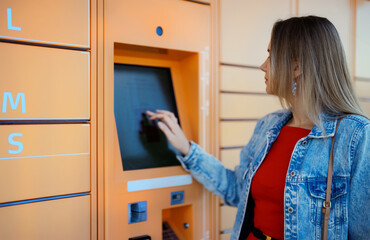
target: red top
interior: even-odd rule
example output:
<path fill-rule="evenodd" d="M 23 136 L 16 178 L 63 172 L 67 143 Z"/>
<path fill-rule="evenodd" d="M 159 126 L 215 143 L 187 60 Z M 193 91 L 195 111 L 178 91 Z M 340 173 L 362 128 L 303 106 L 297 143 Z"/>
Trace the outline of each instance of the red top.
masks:
<path fill-rule="evenodd" d="M 286 179 L 286 176 L 292 153 L 298 140 L 308 135 L 311 130 L 296 127 L 284 126 L 281 131 L 278 137 L 272 146 L 269 152 L 253 178 L 251 188 L 251 193 L 255 203 L 254 212 L 254 226 L 260 230 L 265 234 L 271 237 L 279 239 L 284 239 L 284 191 Z M 251 232 L 246 240 L 258 240 Z"/>

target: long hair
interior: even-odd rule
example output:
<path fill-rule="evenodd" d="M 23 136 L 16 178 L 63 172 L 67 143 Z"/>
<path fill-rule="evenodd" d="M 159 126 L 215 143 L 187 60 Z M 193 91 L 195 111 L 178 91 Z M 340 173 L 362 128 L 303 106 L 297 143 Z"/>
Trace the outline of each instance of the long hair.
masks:
<path fill-rule="evenodd" d="M 340 40 L 338 32 L 334 26 L 328 19 L 315 16 L 308 16 L 304 17 L 295 17 L 285 20 L 279 20 L 274 25 L 271 36 L 271 69 L 270 73 L 272 92 L 279 97 L 281 103 L 284 108 L 291 108 L 295 98 L 292 93 L 292 85 L 296 79 L 296 95 L 302 102 L 307 117 L 315 124 L 322 127 L 321 113 L 327 113 L 339 117 L 351 114 L 355 114 L 366 116 L 361 108 L 353 87 L 346 60 L 345 53 Z M 294 66 L 298 67 L 300 74 L 298 78 L 294 79 Z"/>

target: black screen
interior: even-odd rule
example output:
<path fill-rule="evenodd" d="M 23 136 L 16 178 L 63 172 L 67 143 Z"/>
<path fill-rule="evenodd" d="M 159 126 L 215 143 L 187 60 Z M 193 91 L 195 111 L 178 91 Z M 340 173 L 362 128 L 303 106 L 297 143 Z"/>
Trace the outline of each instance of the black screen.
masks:
<path fill-rule="evenodd" d="M 115 64 L 114 69 L 114 111 L 123 166 L 123 170 L 131 170 L 181 165 L 176 158 L 177 151 L 170 145 L 165 136 L 157 126 L 156 121 L 150 121 L 145 113 L 146 110 L 154 111 L 157 109 L 167 110 L 173 112 L 178 119 L 178 115 L 172 82 L 171 73 L 169 68 L 162 68 L 120 64 Z"/>

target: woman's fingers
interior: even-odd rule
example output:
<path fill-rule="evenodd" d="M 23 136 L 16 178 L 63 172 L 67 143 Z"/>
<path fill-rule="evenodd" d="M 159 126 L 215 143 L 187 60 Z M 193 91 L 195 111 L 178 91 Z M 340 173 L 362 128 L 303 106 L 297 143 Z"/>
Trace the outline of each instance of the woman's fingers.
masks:
<path fill-rule="evenodd" d="M 158 113 L 161 113 L 167 115 L 172 119 L 177 122 L 178 122 L 178 120 L 174 114 L 174 113 L 171 112 L 166 110 L 157 110 Z"/>
<path fill-rule="evenodd" d="M 167 114 L 163 113 L 148 113 L 149 117 L 150 115 L 150 120 L 153 120 L 158 119 L 166 123 L 171 130 L 171 131 L 176 132 L 178 131 L 180 127 L 178 125 L 176 120 L 171 117 Z"/>
<path fill-rule="evenodd" d="M 158 126 L 163 132 L 169 140 L 172 139 L 173 139 L 173 134 L 171 130 L 169 129 L 167 125 L 161 122 L 158 122 Z"/>
<path fill-rule="evenodd" d="M 150 118 L 148 119 L 153 120 L 157 119 L 166 123 L 172 132 L 176 135 L 183 133 L 178 123 L 177 119 L 173 113 L 165 110 L 157 110 L 157 113 L 154 113 L 150 111 L 145 112 L 149 115 Z"/>
<path fill-rule="evenodd" d="M 178 150 L 185 155 L 187 154 L 190 148 L 190 146 L 189 142 L 182 131 L 178 123 L 177 119 L 173 113 L 165 110 L 157 110 L 156 113 L 150 111 L 146 111 L 150 118 L 150 120 L 154 120 L 157 119 L 161 121 L 159 123 L 158 121 L 158 126 L 161 130 L 166 136 L 170 143 Z"/>

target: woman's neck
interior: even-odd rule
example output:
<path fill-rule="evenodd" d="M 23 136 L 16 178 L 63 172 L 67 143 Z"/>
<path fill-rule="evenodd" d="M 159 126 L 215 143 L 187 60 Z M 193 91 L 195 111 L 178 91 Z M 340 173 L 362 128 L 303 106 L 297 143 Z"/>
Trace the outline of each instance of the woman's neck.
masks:
<path fill-rule="evenodd" d="M 293 117 L 290 119 L 286 125 L 289 126 L 302 128 L 307 129 L 312 129 L 314 125 L 314 124 L 307 116 L 304 110 L 304 106 L 298 102 L 297 101 L 293 104 L 291 109 Z"/>

